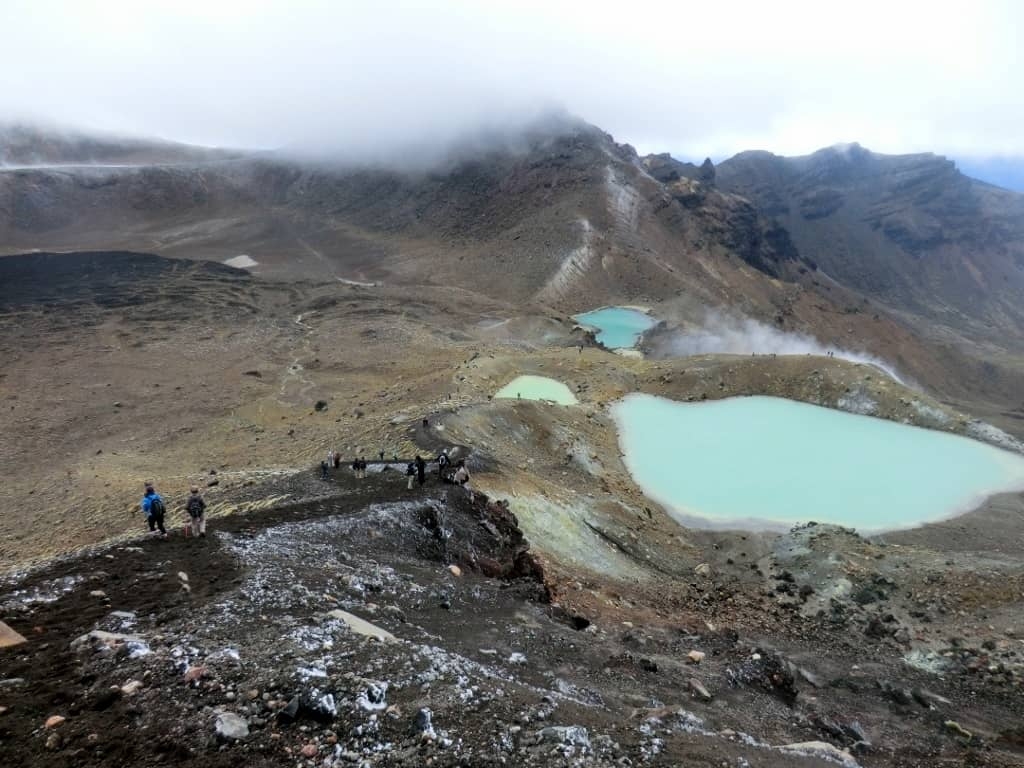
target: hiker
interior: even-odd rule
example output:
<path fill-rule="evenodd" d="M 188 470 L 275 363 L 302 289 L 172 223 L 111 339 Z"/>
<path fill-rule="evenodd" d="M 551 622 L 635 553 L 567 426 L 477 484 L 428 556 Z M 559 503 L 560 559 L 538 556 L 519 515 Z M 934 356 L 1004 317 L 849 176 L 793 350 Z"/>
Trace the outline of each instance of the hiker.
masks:
<path fill-rule="evenodd" d="M 383 463 L 385 454 L 384 450 L 380 450 L 379 453 L 379 458 L 381 463 Z"/>
<path fill-rule="evenodd" d="M 448 455 L 446 450 L 442 450 L 439 454 L 437 459 L 439 467 L 439 479 L 443 481 L 445 472 L 450 462 Z"/>
<path fill-rule="evenodd" d="M 326 462 L 327 466 L 332 466 L 334 462 L 334 453 L 333 449 L 327 451 Z"/>
<path fill-rule="evenodd" d="M 367 463 L 364 456 L 360 460 L 360 478 L 366 479 Z"/>
<path fill-rule="evenodd" d="M 193 537 L 199 536 L 204 538 L 206 535 L 205 529 L 206 523 L 205 515 L 206 505 L 204 500 L 200 494 L 198 486 L 192 486 L 190 495 L 187 502 L 186 508 L 191 520 L 191 532 Z"/>
<path fill-rule="evenodd" d="M 406 469 L 407 483 L 407 490 L 413 490 L 413 485 L 414 479 L 416 475 L 416 467 L 414 462 L 409 462 Z"/>
<path fill-rule="evenodd" d="M 352 462 L 351 467 L 354 473 L 354 477 L 359 480 L 360 474 L 360 462 L 357 456 Z"/>
<path fill-rule="evenodd" d="M 145 492 L 141 502 L 142 511 L 146 516 L 150 532 L 154 535 L 158 533 L 164 540 L 169 537 L 164 525 L 164 519 L 166 512 L 166 507 L 163 499 L 155 490 L 151 483 L 146 483 Z"/>
<path fill-rule="evenodd" d="M 423 486 L 425 482 L 425 473 L 426 463 L 418 453 L 415 458 L 418 481 L 420 486 Z"/>
<path fill-rule="evenodd" d="M 333 466 L 335 470 L 340 469 L 341 463 L 341 456 L 340 452 L 335 451 L 333 459 Z"/>
<path fill-rule="evenodd" d="M 474 493 L 469 484 L 470 478 L 470 474 L 463 460 L 459 460 L 458 467 L 453 477 L 453 481 L 467 490 L 472 501 L 474 497 Z"/>
<path fill-rule="evenodd" d="M 329 467 L 328 462 L 325 460 L 320 462 L 320 479 L 325 480 L 325 481 L 329 479 L 328 469 Z"/>

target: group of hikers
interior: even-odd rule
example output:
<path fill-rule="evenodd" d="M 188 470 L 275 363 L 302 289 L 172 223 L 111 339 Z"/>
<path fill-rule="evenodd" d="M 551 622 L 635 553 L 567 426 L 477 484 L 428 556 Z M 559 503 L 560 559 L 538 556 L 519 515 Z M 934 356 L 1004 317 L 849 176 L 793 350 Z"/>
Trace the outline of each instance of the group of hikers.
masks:
<path fill-rule="evenodd" d="M 140 505 L 151 534 L 166 540 L 169 536 L 165 523 L 167 512 L 166 502 L 156 490 L 152 482 L 147 481 Z M 437 455 L 438 477 L 440 481 L 465 486 L 472 498 L 473 491 L 469 486 L 470 474 L 464 460 L 453 461 L 447 450 L 443 450 Z M 206 536 L 206 503 L 197 486 L 192 486 L 185 508 L 189 516 L 189 522 L 185 529 L 186 535 L 199 538 Z M 421 486 L 425 485 L 427 462 L 419 454 L 406 465 L 407 489 L 412 490 L 416 481 Z M 320 465 L 321 479 L 329 480 L 329 468 L 341 469 L 341 454 L 331 449 Z M 351 466 L 356 478 L 361 479 L 366 478 L 367 464 L 365 458 L 360 457 L 353 460 Z M 378 455 L 381 462 L 388 466 L 393 462 L 385 462 L 384 451 L 380 451 Z M 394 454 L 393 463 L 400 463 L 398 456 Z"/>
<path fill-rule="evenodd" d="M 453 461 L 446 450 L 442 450 L 436 459 L 439 480 L 464 486 L 469 483 L 470 474 L 464 460 Z M 427 461 L 417 454 L 414 459 L 406 464 L 405 474 L 407 481 L 407 489 L 412 490 L 417 482 L 421 487 L 426 481 Z M 340 469 L 342 463 L 340 453 L 330 449 L 325 459 L 320 463 L 320 479 L 329 480 L 329 468 Z M 366 458 L 358 457 L 352 460 L 351 467 L 356 479 L 365 479 L 367 470 Z M 379 462 L 388 467 L 393 463 L 397 464 L 401 462 L 396 453 L 391 460 L 385 460 L 385 451 L 378 451 Z"/>
<path fill-rule="evenodd" d="M 165 518 L 167 513 L 166 504 L 163 498 L 155 489 L 151 482 L 146 482 L 143 496 L 141 502 L 141 509 L 146 519 L 151 535 L 157 536 L 166 540 L 169 536 L 165 526 Z M 206 503 L 199 491 L 198 486 L 192 486 L 185 506 L 191 522 L 186 526 L 186 535 L 197 537 L 206 537 Z"/>

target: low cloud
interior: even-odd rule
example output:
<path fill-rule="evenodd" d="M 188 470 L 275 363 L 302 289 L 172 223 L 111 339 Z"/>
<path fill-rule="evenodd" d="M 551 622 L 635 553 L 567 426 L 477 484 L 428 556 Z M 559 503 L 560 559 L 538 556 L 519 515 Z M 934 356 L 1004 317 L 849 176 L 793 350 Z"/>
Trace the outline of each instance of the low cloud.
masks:
<path fill-rule="evenodd" d="M 671 151 L 697 159 L 759 148 L 797 155 L 842 141 L 856 141 L 878 152 L 929 150 L 964 155 L 1024 152 L 1024 100 L 1011 96 L 1019 91 L 1019 31 L 1024 23 L 1024 5 L 999 1 L 963 8 L 916 0 L 868 0 L 842 10 L 842 34 L 836 34 L 835 15 L 813 0 L 772 3 L 735 0 L 695 4 L 639 0 L 628 7 L 571 0 L 519 0 L 363 3 L 310 1 L 181 0 L 177 2 L 6 0 L 0 4 L 0 27 L 6 32 L 0 54 L 0 114 L 7 119 L 49 119 L 59 123 L 224 147 L 275 149 L 291 146 L 338 149 L 371 157 L 454 141 L 476 125 L 504 126 L 557 105 L 645 151 Z M 950 40 L 957 40 L 957 55 L 950 55 Z"/>

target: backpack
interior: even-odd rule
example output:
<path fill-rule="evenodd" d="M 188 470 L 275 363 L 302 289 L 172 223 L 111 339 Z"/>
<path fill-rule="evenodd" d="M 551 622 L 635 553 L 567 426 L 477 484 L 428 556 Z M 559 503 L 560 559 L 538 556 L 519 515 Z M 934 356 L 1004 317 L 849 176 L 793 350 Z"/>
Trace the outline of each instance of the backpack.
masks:
<path fill-rule="evenodd" d="M 202 499 L 198 496 L 191 496 L 188 502 L 187 509 L 190 516 L 197 517 L 201 515 L 203 511 L 203 506 Z"/>
<path fill-rule="evenodd" d="M 165 506 L 162 500 L 159 496 L 153 496 L 150 502 L 149 512 L 152 517 L 163 517 L 166 511 Z"/>

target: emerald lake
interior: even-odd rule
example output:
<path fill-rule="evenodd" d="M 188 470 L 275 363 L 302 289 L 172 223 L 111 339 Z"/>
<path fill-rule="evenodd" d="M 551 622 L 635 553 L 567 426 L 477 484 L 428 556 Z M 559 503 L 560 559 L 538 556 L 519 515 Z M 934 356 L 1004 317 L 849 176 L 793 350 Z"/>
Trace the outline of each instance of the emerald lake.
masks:
<path fill-rule="evenodd" d="M 905 528 L 975 509 L 988 496 L 1005 491 L 1024 490 L 1024 457 L 968 438 L 778 398 L 757 396 L 696 403 L 682 403 L 644 394 L 630 394 L 612 407 L 626 466 L 643 491 L 688 525 L 774 527 L 809 521 L 833 523 L 870 531 Z"/>

